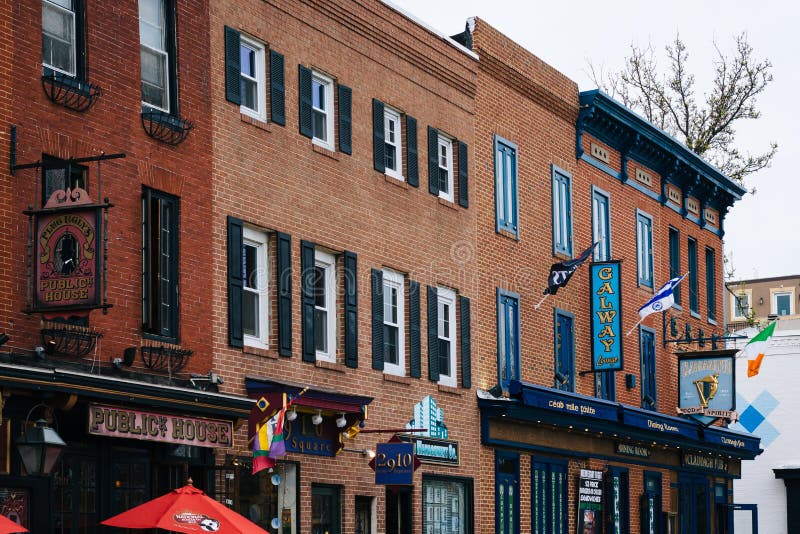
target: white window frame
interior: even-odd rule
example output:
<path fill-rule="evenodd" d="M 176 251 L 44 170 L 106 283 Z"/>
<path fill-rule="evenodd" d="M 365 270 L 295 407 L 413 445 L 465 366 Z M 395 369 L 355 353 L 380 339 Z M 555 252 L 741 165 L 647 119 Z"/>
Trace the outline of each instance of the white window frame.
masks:
<path fill-rule="evenodd" d="M 142 36 L 140 30 L 140 49 L 144 48 L 155 54 L 164 56 L 164 94 L 166 103 L 166 107 L 161 107 L 151 103 L 146 102 L 142 99 L 142 105 L 151 108 L 160 110 L 166 113 L 170 113 L 170 65 L 169 52 L 166 45 L 167 37 L 167 19 L 168 13 L 167 11 L 166 0 L 157 0 L 162 9 L 161 14 L 163 18 L 161 29 L 161 40 L 165 49 L 157 49 L 142 42 Z M 140 27 L 143 22 L 139 13 L 139 21 Z M 142 73 L 140 64 L 140 81 L 143 81 L 141 77 Z M 146 20 L 144 24 L 150 24 Z M 138 11 L 141 13 L 141 7 Z"/>
<path fill-rule="evenodd" d="M 731 306 L 732 312 L 731 317 L 732 321 L 740 321 L 749 318 L 752 308 L 752 290 L 740 290 L 731 295 Z M 747 308 L 744 315 L 739 314 L 737 302 L 739 296 L 743 296 L 747 298 Z"/>
<path fill-rule="evenodd" d="M 654 288 L 654 228 L 653 217 L 649 214 L 643 211 L 637 209 L 636 214 L 636 235 L 637 257 L 637 283 L 641 286 L 650 288 Z M 649 234 L 643 233 L 643 228 L 640 222 L 644 220 L 649 221 Z"/>
<path fill-rule="evenodd" d="M 592 188 L 592 227 L 593 243 L 599 243 L 594 251 L 593 256 L 594 261 L 607 261 L 611 259 L 611 232 L 610 225 L 611 221 L 610 208 L 610 197 L 609 193 L 594 186 Z M 599 208 L 601 204 L 598 200 L 598 197 L 604 197 L 606 212 L 604 217 Z"/>
<path fill-rule="evenodd" d="M 395 324 L 388 321 L 384 311 L 384 324 L 398 327 L 398 363 L 394 364 L 384 361 L 384 373 L 399 376 L 406 376 L 405 351 L 405 276 L 395 271 L 385 269 L 382 273 L 384 300 L 387 293 L 387 288 L 397 289 L 397 308 L 398 322 Z"/>
<path fill-rule="evenodd" d="M 68 14 L 71 20 L 71 34 L 72 40 L 71 44 L 72 60 L 72 72 L 54 66 L 46 62 L 44 57 L 42 57 L 43 66 L 54 71 L 73 77 L 77 76 L 77 57 L 76 14 L 74 1 L 72 2 L 72 9 L 68 8 L 55 0 L 42 0 L 42 29 L 43 39 L 45 34 L 44 27 L 44 12 L 45 8 L 50 9 Z"/>
<path fill-rule="evenodd" d="M 448 188 L 447 192 L 439 190 L 439 197 L 449 202 L 454 202 L 454 196 L 453 155 L 453 140 L 439 132 L 437 144 L 437 165 L 439 169 L 447 170 L 448 176 L 447 182 Z M 445 153 L 446 165 L 442 165 L 442 149 L 445 148 Z"/>
<path fill-rule="evenodd" d="M 312 90 L 312 142 L 324 148 L 334 151 L 334 110 L 335 106 L 333 92 L 334 82 L 332 78 L 316 71 L 312 71 L 312 80 L 311 84 Z M 314 128 L 314 121 L 313 114 L 319 112 L 324 113 L 326 122 L 325 127 L 326 139 L 319 138 Z M 321 85 L 324 89 L 324 96 L 326 104 L 329 104 L 326 109 L 317 108 L 314 104 L 314 84 L 315 82 Z"/>
<path fill-rule="evenodd" d="M 327 320 L 325 325 L 327 340 L 327 351 L 316 350 L 316 360 L 321 361 L 336 362 L 336 348 L 337 344 L 336 333 L 336 261 L 335 255 L 315 248 L 315 267 L 319 267 L 324 269 L 326 295 L 325 293 L 325 308 Z M 318 309 L 315 302 L 315 310 Z"/>
<path fill-rule="evenodd" d="M 268 236 L 264 232 L 245 226 L 243 234 L 243 245 L 251 246 L 256 248 L 257 260 L 257 289 L 248 288 L 246 279 L 243 285 L 243 291 L 258 294 L 258 322 L 259 336 L 243 335 L 244 344 L 248 346 L 267 349 L 269 345 L 269 305 L 268 284 L 269 276 L 268 253 Z M 241 255 L 244 262 L 245 255 Z"/>
<path fill-rule="evenodd" d="M 776 315 L 778 314 L 777 297 L 781 295 L 789 295 L 789 316 L 795 315 L 796 311 L 795 304 L 795 293 L 794 288 L 790 287 L 788 288 L 782 287 L 780 288 L 770 288 L 771 314 Z"/>
<path fill-rule="evenodd" d="M 437 287 L 437 335 L 438 339 L 443 339 L 450 342 L 450 353 L 448 356 L 450 364 L 450 375 L 443 374 L 440 368 L 439 380 L 439 384 L 446 386 L 457 387 L 456 328 L 456 293 L 452 290 L 447 288 Z M 450 334 L 448 338 L 443 334 L 444 318 L 442 311 L 444 305 L 449 305 L 449 313 L 447 318 L 450 328 Z"/>
<path fill-rule="evenodd" d="M 256 110 L 248 107 L 243 103 L 240 106 L 241 113 L 261 121 L 266 121 L 266 89 L 265 66 L 265 45 L 262 43 L 243 34 L 240 34 L 240 58 L 242 47 L 252 50 L 255 54 L 255 78 L 251 77 L 240 70 L 240 77 L 256 84 Z"/>
<path fill-rule="evenodd" d="M 384 142 L 395 147 L 396 155 L 395 159 L 396 169 L 389 168 L 387 164 L 385 167 L 385 174 L 404 182 L 403 170 L 402 137 L 402 128 L 401 113 L 384 105 Z M 394 143 L 389 139 L 391 122 L 395 124 L 395 131 L 394 129 L 395 138 Z"/>

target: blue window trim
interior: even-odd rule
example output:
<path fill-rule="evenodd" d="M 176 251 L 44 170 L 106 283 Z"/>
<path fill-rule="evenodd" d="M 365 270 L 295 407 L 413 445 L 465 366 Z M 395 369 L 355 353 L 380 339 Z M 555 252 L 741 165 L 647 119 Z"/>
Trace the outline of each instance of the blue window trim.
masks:
<path fill-rule="evenodd" d="M 669 278 L 671 279 L 681 275 L 680 258 L 680 245 L 681 243 L 680 230 L 672 226 L 669 226 L 668 244 L 669 250 Z M 682 284 L 678 284 L 673 290 L 674 304 L 679 307 L 681 303 Z"/>
<path fill-rule="evenodd" d="M 518 176 L 518 146 L 514 143 L 494 133 L 494 151 L 493 155 L 494 161 L 495 206 L 496 232 L 504 231 L 513 234 L 519 240 Z M 512 180 L 511 189 L 512 198 L 511 200 L 512 220 L 501 220 L 500 209 L 502 199 L 498 194 L 498 180 L 497 173 L 499 164 L 497 154 L 500 146 L 513 153 L 511 175 L 507 178 Z"/>
<path fill-rule="evenodd" d="M 657 378 L 656 337 L 655 330 L 641 325 L 639 327 L 639 349 L 641 377 L 640 389 L 641 393 L 641 405 L 643 409 L 658 411 Z M 652 341 L 652 359 L 649 363 L 645 361 L 645 341 L 646 337 L 650 337 Z M 654 401 L 652 406 L 646 406 L 644 395 L 650 395 Z"/>
<path fill-rule="evenodd" d="M 569 514 L 564 512 L 569 510 L 568 489 L 569 485 L 568 462 L 551 458 L 532 456 L 530 473 L 531 529 L 532 534 L 552 533 L 557 534 L 568 534 Z M 538 514 L 535 508 L 534 479 L 538 466 L 543 466 L 545 473 L 545 479 L 546 488 L 542 497 L 546 524 L 544 529 L 537 529 L 535 518 Z M 561 501 L 565 506 L 566 510 L 555 510 L 552 495 L 553 474 L 564 474 L 564 486 L 561 493 Z M 559 532 L 552 530 L 552 519 L 557 512 L 564 529 Z"/>
<path fill-rule="evenodd" d="M 636 239 L 637 261 L 637 282 L 639 286 L 645 287 L 653 289 L 654 266 L 653 265 L 653 217 L 644 211 L 636 209 Z M 640 222 L 646 221 L 649 235 L 649 248 L 646 252 L 649 257 L 649 267 L 648 272 L 644 273 L 645 277 L 642 276 L 642 270 L 640 262 L 642 251 L 643 243 L 640 242 L 639 235 L 639 228 Z"/>
<path fill-rule="evenodd" d="M 630 490 L 629 469 L 610 465 L 608 469 L 609 482 L 607 499 L 609 504 L 606 508 L 606 517 L 608 526 L 613 524 L 611 515 L 613 511 L 611 504 L 611 500 L 613 497 L 613 483 L 611 479 L 616 478 L 620 478 L 620 533 L 628 533 L 630 524 Z M 609 526 L 608 531 L 613 534 L 613 529 Z"/>
<path fill-rule="evenodd" d="M 706 247 L 705 251 L 706 269 L 706 283 L 707 317 L 709 322 L 712 322 L 716 320 L 716 252 L 714 248 Z"/>
<path fill-rule="evenodd" d="M 601 371 L 595 373 L 595 397 L 616 402 L 616 372 L 612 371 Z"/>
<path fill-rule="evenodd" d="M 499 511 L 498 494 L 498 479 L 500 476 L 499 468 L 501 461 L 508 460 L 515 463 L 515 473 L 511 474 L 514 477 L 516 490 L 515 495 L 514 534 L 520 534 L 521 515 L 520 506 L 520 454 L 507 451 L 495 450 L 495 495 L 494 499 L 495 505 L 495 532 L 501 532 L 501 527 L 499 519 L 500 514 L 496 512 Z"/>
<path fill-rule="evenodd" d="M 596 197 L 604 199 L 606 208 L 605 226 L 607 234 L 604 237 L 607 253 L 606 257 L 600 257 L 598 254 L 599 246 L 595 251 L 594 257 L 595 261 L 601 261 L 610 260 L 612 257 L 612 235 L 610 209 L 610 197 L 609 193 L 595 186 L 592 186 L 592 223 L 593 241 L 594 239 L 594 224 L 596 213 L 595 215 L 594 201 Z"/>
<path fill-rule="evenodd" d="M 553 255 L 565 255 L 572 259 L 573 248 L 573 244 L 572 212 L 572 185 L 571 174 L 554 164 L 551 164 L 551 218 L 553 251 Z M 563 244 L 557 243 L 555 214 L 556 208 L 556 181 L 564 181 L 567 185 L 567 204 L 565 218 L 563 222 L 566 227 L 567 233 L 566 237 L 567 243 Z"/>
<path fill-rule="evenodd" d="M 558 308 L 554 308 L 554 336 L 553 341 L 554 353 L 554 388 L 565 391 L 575 392 L 575 336 L 574 332 L 575 326 L 575 319 L 574 314 Z M 560 355 L 555 349 L 558 345 L 558 330 L 560 317 L 565 317 L 570 319 L 573 331 L 571 341 L 571 351 L 569 355 L 570 359 L 568 366 L 569 373 L 567 382 L 564 384 L 558 384 L 555 377 L 555 373 L 560 371 L 563 366 L 559 365 Z"/>
<path fill-rule="evenodd" d="M 692 237 L 688 237 L 687 244 L 687 251 L 689 274 L 689 308 L 692 316 L 699 318 L 699 282 L 698 263 L 698 244 L 696 239 Z"/>
<path fill-rule="evenodd" d="M 517 376 L 511 379 L 519 380 L 521 376 L 520 371 L 520 296 L 518 293 L 512 292 L 497 288 L 496 299 L 496 321 L 497 343 L 497 353 L 498 357 L 497 364 L 497 372 L 498 382 L 504 390 L 508 390 L 508 383 L 504 383 L 500 373 L 500 363 L 499 359 L 501 352 L 501 343 L 504 343 L 506 338 L 505 332 L 500 331 L 500 315 L 504 310 L 504 306 L 501 300 L 504 297 L 512 299 L 516 301 L 516 312 L 515 321 L 516 337 L 515 354 L 513 355 L 515 366 Z"/>

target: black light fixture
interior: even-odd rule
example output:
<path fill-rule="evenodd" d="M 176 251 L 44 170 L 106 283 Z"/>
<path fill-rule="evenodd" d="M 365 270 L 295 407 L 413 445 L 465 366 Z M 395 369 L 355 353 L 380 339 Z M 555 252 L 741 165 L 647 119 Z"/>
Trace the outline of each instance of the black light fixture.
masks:
<path fill-rule="evenodd" d="M 1 332 L 3 333 L 0 333 L 0 346 L 4 345 L 5 343 L 9 341 L 9 337 L 5 332 Z"/>
<path fill-rule="evenodd" d="M 49 475 L 56 464 L 63 450 L 67 445 L 54 429 L 48 426 L 46 419 L 40 418 L 31 427 L 29 421 L 30 414 L 38 407 L 47 407 L 43 403 L 33 407 L 29 413 L 22 434 L 16 439 L 16 445 L 27 473 L 31 475 Z"/>
<path fill-rule="evenodd" d="M 561 371 L 556 371 L 554 377 L 557 382 L 561 385 L 565 384 L 569 379 L 569 374 L 565 374 L 560 372 Z"/>

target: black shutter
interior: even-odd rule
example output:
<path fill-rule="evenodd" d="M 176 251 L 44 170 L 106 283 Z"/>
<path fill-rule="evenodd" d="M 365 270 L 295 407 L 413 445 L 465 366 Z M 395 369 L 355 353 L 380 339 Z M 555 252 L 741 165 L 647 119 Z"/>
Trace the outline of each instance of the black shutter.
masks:
<path fill-rule="evenodd" d="M 458 141 L 458 188 L 459 186 L 458 202 L 460 206 L 467 208 L 469 203 L 468 198 L 468 149 L 467 144 L 460 141 Z"/>
<path fill-rule="evenodd" d="M 291 238 L 288 234 L 276 232 L 277 249 L 276 260 L 277 265 L 278 321 L 278 348 L 280 356 L 292 357 L 292 283 L 291 254 Z"/>
<path fill-rule="evenodd" d="M 226 99 L 230 102 L 241 105 L 241 74 L 240 51 L 240 32 L 239 32 L 225 25 L 224 31 L 225 51 L 225 79 Z"/>
<path fill-rule="evenodd" d="M 383 302 L 383 289 L 382 270 L 371 269 L 371 275 L 372 297 L 372 368 L 381 371 L 384 369 L 384 346 L 383 333 L 384 325 Z"/>
<path fill-rule="evenodd" d="M 427 309 L 428 331 L 428 352 L 429 374 L 429 379 L 435 382 L 439 382 L 439 350 L 438 327 L 438 307 L 437 288 L 429 286 L 427 288 Z"/>
<path fill-rule="evenodd" d="M 428 126 L 428 161 L 429 183 L 429 192 L 434 195 L 439 196 L 439 176 L 438 153 L 438 131 L 434 128 Z"/>
<path fill-rule="evenodd" d="M 243 347 L 243 329 L 242 306 L 243 283 L 242 260 L 243 234 L 243 222 L 239 219 L 228 216 L 227 221 L 227 245 L 228 267 L 228 300 L 229 344 L 234 347 Z"/>
<path fill-rule="evenodd" d="M 467 388 L 471 388 L 471 322 L 470 299 L 460 295 L 460 333 L 461 361 L 462 387 Z"/>
<path fill-rule="evenodd" d="M 270 50 L 270 114 L 272 122 L 284 126 L 286 121 L 285 106 L 285 85 L 284 62 L 284 56 L 274 50 Z"/>
<path fill-rule="evenodd" d="M 410 116 L 406 115 L 406 150 L 407 172 L 407 182 L 410 186 L 419 187 L 418 150 L 417 127 L 417 123 L 416 119 Z"/>
<path fill-rule="evenodd" d="M 385 143 L 384 120 L 385 111 L 383 102 L 373 98 L 372 103 L 373 135 L 373 162 L 375 170 L 385 173 Z"/>
<path fill-rule="evenodd" d="M 342 85 L 338 85 L 338 104 L 339 148 L 340 152 L 350 155 L 352 154 L 352 120 L 351 116 L 352 110 L 352 91 L 349 87 Z"/>
<path fill-rule="evenodd" d="M 421 342 L 420 319 L 420 283 L 413 281 L 409 281 L 409 334 L 410 364 L 410 376 L 413 378 L 420 378 L 421 374 Z"/>
<path fill-rule="evenodd" d="M 345 338 L 344 342 L 345 350 L 345 363 L 347 367 L 354 368 L 358 368 L 358 316 L 357 291 L 358 287 L 357 268 L 357 254 L 346 250 L 343 255 L 344 259 L 344 301 L 345 323 Z"/>
<path fill-rule="evenodd" d="M 311 138 L 313 137 L 312 89 L 312 71 L 299 64 L 299 123 L 300 133 L 304 136 Z"/>
<path fill-rule="evenodd" d="M 315 266 L 315 244 L 309 241 L 301 240 L 301 300 L 302 312 L 301 316 L 302 324 L 302 360 L 306 362 L 316 362 L 315 339 L 315 302 L 314 298 Z"/>

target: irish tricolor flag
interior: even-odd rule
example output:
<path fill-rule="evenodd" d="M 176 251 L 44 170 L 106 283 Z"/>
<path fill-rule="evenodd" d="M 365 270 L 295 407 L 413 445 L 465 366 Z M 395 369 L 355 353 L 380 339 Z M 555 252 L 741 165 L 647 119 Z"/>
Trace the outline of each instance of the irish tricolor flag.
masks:
<path fill-rule="evenodd" d="M 748 377 L 756 376 L 759 372 L 760 366 L 766 352 L 769 340 L 775 330 L 776 320 L 750 340 L 743 350 L 743 357 L 748 358 Z"/>

